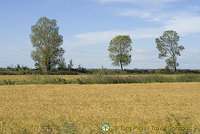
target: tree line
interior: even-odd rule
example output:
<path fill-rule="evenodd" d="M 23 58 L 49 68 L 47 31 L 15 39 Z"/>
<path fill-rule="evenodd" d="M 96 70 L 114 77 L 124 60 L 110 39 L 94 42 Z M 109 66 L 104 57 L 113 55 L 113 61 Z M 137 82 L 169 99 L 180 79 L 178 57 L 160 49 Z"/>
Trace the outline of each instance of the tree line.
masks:
<path fill-rule="evenodd" d="M 30 36 L 32 44 L 34 48 L 34 49 L 31 54 L 31 56 L 35 63 L 35 67 L 44 71 L 47 72 L 57 67 L 58 68 L 66 68 L 65 58 L 63 56 L 65 52 L 65 51 L 61 46 L 63 43 L 63 36 L 59 34 L 59 28 L 56 23 L 56 19 L 49 19 L 46 17 L 41 17 L 36 23 L 36 24 L 31 27 L 31 31 L 32 33 Z M 163 35 L 162 35 L 158 38 L 155 39 L 155 40 L 159 54 L 158 58 L 165 59 L 167 69 L 173 69 L 176 71 L 179 64 L 177 61 L 177 56 L 181 56 L 181 51 L 185 49 L 183 46 L 178 44 L 179 38 L 180 38 L 176 31 L 171 30 L 165 31 L 164 31 Z M 131 63 L 131 59 L 132 55 L 130 54 L 132 50 L 132 41 L 129 35 L 118 35 L 110 41 L 108 51 L 110 52 L 109 57 L 112 61 L 112 65 L 116 66 L 120 66 L 122 71 L 123 71 L 123 67 Z M 71 63 L 69 63 L 73 66 L 72 60 Z"/>

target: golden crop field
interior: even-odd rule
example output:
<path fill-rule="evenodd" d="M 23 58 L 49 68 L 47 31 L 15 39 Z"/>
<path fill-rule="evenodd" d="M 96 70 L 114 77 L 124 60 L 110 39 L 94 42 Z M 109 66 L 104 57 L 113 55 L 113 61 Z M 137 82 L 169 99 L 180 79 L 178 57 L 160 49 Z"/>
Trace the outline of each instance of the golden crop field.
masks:
<path fill-rule="evenodd" d="M 32 132 L 37 133 L 41 126 L 41 124 L 50 120 L 60 123 L 59 120 L 64 117 L 68 120 L 75 122 L 78 132 L 84 134 L 89 134 L 92 129 L 96 130 L 101 127 L 102 124 L 107 123 L 110 125 L 111 131 L 113 133 L 142 133 L 141 128 L 145 125 L 150 127 L 147 131 L 154 134 L 162 133 L 162 131 L 154 130 L 151 126 L 158 127 L 167 124 L 167 117 L 172 113 L 183 122 L 186 117 L 189 117 L 189 123 L 192 123 L 192 127 L 200 126 L 200 83 L 161 83 L 139 84 L 106 84 L 80 85 L 76 84 L 64 85 L 26 85 L 0 86 L 0 133 L 17 133 L 17 128 L 26 128 Z M 134 130 L 128 128 L 135 125 L 136 126 Z"/>

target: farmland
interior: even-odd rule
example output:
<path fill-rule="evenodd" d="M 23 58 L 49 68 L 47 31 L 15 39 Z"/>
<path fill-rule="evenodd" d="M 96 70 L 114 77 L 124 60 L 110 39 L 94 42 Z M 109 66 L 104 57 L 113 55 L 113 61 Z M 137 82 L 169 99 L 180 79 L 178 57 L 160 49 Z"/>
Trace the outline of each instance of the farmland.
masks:
<path fill-rule="evenodd" d="M 94 132 L 100 128 L 103 123 L 107 123 L 110 125 L 112 133 L 131 133 L 135 132 L 142 133 L 140 130 L 129 130 L 125 131 L 123 128 L 134 125 L 141 126 L 147 125 L 150 126 L 159 126 L 168 124 L 167 118 L 169 117 L 169 114 L 174 114 L 182 123 L 187 116 L 189 118 L 188 122 L 192 124 L 192 128 L 198 127 L 200 124 L 200 107 L 199 109 L 200 101 L 200 83 L 196 82 L 191 83 L 170 83 L 128 84 L 110 84 L 102 85 L 104 84 L 81 85 L 77 84 L 57 85 L 6 85 L 0 86 L 0 133 L 19 133 L 25 130 L 31 133 L 36 133 L 41 129 L 41 125 L 45 122 L 52 121 L 60 125 L 60 120 L 64 118 L 67 121 L 71 121 L 75 123 L 78 132 L 85 134 L 90 133 L 93 129 Z M 161 133 L 163 132 L 151 129 L 147 132 L 154 133 Z"/>
<path fill-rule="evenodd" d="M 0 80 L 25 80 L 35 75 L 0 75 Z M 65 79 L 74 79 L 86 77 L 91 75 L 46 75 L 52 77 L 57 77 Z M 136 74 L 132 75 L 130 74 L 128 75 L 106 75 L 109 76 L 118 76 L 122 77 L 137 76 L 151 76 L 149 75 L 153 76 L 158 75 L 158 74 Z M 185 75 L 183 74 L 167 74 L 169 75 L 165 74 L 159 74 L 160 77 L 161 76 L 172 77 Z M 37 75 L 42 77 L 45 75 Z M 196 76 L 200 74 L 194 74 L 192 75 L 196 75 Z"/>
<path fill-rule="evenodd" d="M 35 75 L 0 75 L 0 80 L 25 80 L 30 78 Z M 58 77 L 66 79 L 74 79 L 83 77 L 87 77 L 87 75 L 50 75 L 48 76 Z M 44 76 L 42 75 L 37 75 L 42 77 Z"/>
<path fill-rule="evenodd" d="M 0 134 L 200 134 L 200 56 L 200 0 L 191 1 L 187 0 L 37 0 L 33 1 L 21 0 L 2 0 L 0 6 L 0 15 L 2 19 L 0 23 Z"/>
<path fill-rule="evenodd" d="M 5 75 L 0 76 L 0 85 L 15 85 L 34 84 L 116 84 L 135 83 L 158 83 L 177 82 L 200 82 L 200 75 L 198 74 L 183 74 L 165 75 L 161 74 L 135 75 L 137 74 L 131 75 L 105 75 L 101 73 L 95 73 L 97 74 L 87 75 L 15 75 Z"/>

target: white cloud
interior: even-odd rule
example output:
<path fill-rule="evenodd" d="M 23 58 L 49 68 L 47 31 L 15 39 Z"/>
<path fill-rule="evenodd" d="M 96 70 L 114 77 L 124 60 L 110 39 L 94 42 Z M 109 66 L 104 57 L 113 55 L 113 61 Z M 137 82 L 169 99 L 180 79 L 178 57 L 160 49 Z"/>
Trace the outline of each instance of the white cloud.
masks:
<path fill-rule="evenodd" d="M 148 28 L 144 28 L 146 29 L 137 29 L 128 31 L 118 30 L 114 30 L 99 32 L 91 32 L 75 35 L 73 39 L 65 41 L 65 43 L 70 45 L 73 46 L 88 45 L 92 45 L 104 43 L 109 43 L 109 41 L 113 38 L 118 35 L 130 35 L 131 38 L 135 40 L 138 39 L 153 38 L 158 37 L 161 33 L 162 30 L 158 28 L 159 29 Z"/>
<path fill-rule="evenodd" d="M 123 10 L 118 9 L 114 14 L 121 16 L 133 17 L 143 19 L 147 22 L 161 22 L 167 18 L 169 18 L 173 16 L 173 13 L 169 14 L 171 13 L 166 13 L 161 11 L 160 9 L 157 10 L 153 9 L 155 10 L 149 9 L 151 10 L 147 9 L 143 10 L 139 9 L 132 8 L 134 9 L 129 9 Z"/>
<path fill-rule="evenodd" d="M 152 14 L 148 11 L 141 10 L 135 9 L 131 9 L 129 10 L 125 10 L 118 13 L 118 15 L 125 16 L 131 16 L 141 18 L 149 18 L 151 15 Z"/>
<path fill-rule="evenodd" d="M 167 22 L 165 27 L 163 28 L 166 29 L 170 29 L 174 30 L 183 35 L 186 35 L 194 33 L 200 33 L 200 25 L 199 27 L 200 21 L 200 16 L 196 16 L 182 15 L 183 16 L 179 16 L 175 17 Z"/>
<path fill-rule="evenodd" d="M 147 22 L 155 22 L 160 23 L 161 26 L 162 24 L 162 28 L 159 29 L 162 30 L 174 30 L 181 34 L 182 35 L 186 36 L 187 35 L 195 33 L 200 33 L 200 25 L 199 27 L 200 21 L 200 15 L 195 12 L 189 11 L 191 10 L 186 11 L 182 11 L 176 12 L 175 11 L 165 12 L 161 10 L 156 11 L 146 9 L 146 10 L 135 9 L 133 8 L 134 9 L 119 10 L 119 8 L 115 14 L 122 16 L 127 16 L 139 18 L 144 20 Z"/>

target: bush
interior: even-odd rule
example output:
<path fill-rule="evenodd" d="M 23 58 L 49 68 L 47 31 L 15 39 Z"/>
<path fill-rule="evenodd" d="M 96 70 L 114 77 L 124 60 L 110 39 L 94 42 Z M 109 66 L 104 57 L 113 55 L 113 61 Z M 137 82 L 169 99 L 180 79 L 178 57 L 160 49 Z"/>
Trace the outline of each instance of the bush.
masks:
<path fill-rule="evenodd" d="M 32 75 L 34 76 L 30 76 L 30 78 L 26 80 L 0 80 L 0 85 L 16 85 L 31 84 L 67 84 L 67 80 L 65 79 L 56 77 L 48 76 Z"/>
<path fill-rule="evenodd" d="M 79 78 L 75 80 L 71 80 L 70 84 L 71 83 L 82 84 L 109 84 L 126 83 L 153 83 L 158 82 L 156 83 L 171 82 L 200 82 L 200 75 L 190 75 L 176 76 L 172 77 L 168 76 L 155 75 L 143 76 L 130 76 L 126 77 L 114 76 L 109 76 L 103 75 L 99 73 L 92 75 L 87 77 Z"/>
<path fill-rule="evenodd" d="M 62 78 L 49 76 L 47 74 L 46 76 L 36 75 L 30 76 L 30 78 L 26 80 L 0 80 L 0 85 L 11 85 L 30 84 L 74 84 L 108 84 L 127 83 L 154 83 L 173 82 L 200 82 L 200 75 L 176 75 L 171 76 L 153 75 L 149 75 L 143 76 L 145 75 L 137 76 L 129 76 L 125 77 L 117 76 L 112 76 L 104 75 L 100 73 L 96 73 L 96 74 L 88 76 L 89 77 L 83 77 L 75 79 L 67 80 Z"/>

